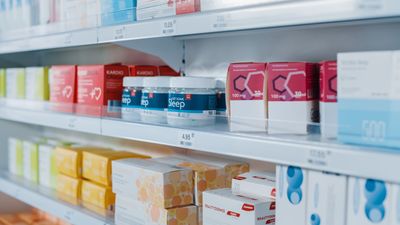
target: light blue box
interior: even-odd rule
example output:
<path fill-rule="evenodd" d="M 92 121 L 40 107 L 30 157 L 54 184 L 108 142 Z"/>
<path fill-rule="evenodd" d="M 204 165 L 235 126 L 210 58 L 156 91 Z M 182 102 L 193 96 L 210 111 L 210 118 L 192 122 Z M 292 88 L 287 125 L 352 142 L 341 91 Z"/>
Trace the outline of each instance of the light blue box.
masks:
<path fill-rule="evenodd" d="M 125 23 L 132 22 L 136 21 L 136 11 L 137 1 L 135 0 L 116 0 L 112 1 L 108 0 L 102 0 L 101 4 L 102 12 L 101 16 L 102 24 L 103 25 L 111 25 Z"/>

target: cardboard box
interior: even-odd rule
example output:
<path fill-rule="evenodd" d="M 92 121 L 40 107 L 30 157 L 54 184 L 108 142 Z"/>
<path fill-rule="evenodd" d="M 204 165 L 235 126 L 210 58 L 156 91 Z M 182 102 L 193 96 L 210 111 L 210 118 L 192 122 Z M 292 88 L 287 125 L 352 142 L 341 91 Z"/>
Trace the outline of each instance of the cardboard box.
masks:
<path fill-rule="evenodd" d="M 233 178 L 232 183 L 232 193 L 236 195 L 246 196 L 252 198 L 271 198 L 275 199 L 276 195 L 276 190 L 275 186 L 276 180 L 274 173 L 264 172 L 249 172 L 237 176 Z"/>
<path fill-rule="evenodd" d="M 121 106 L 121 99 L 123 88 L 123 78 L 129 75 L 128 67 L 117 64 L 114 65 L 96 65 L 78 66 L 78 86 L 77 113 L 82 114 L 99 116 L 102 112 L 102 106 Z"/>
<path fill-rule="evenodd" d="M 169 157 L 155 158 L 154 161 L 185 168 L 193 170 L 193 175 L 194 195 L 195 205 L 202 206 L 203 198 L 203 191 L 218 189 L 226 187 L 226 177 L 224 168 L 212 165 L 193 159 L 189 159 L 177 156 L 171 156 Z"/>
<path fill-rule="evenodd" d="M 347 192 L 347 177 L 345 176 L 317 171 L 309 171 L 308 176 L 307 215 L 306 217 L 310 224 L 331 225 L 341 225 L 346 224 Z"/>
<path fill-rule="evenodd" d="M 0 98 L 2 98 L 6 97 L 6 70 L 4 69 L 0 69 Z"/>
<path fill-rule="evenodd" d="M 77 102 L 77 66 L 73 65 L 61 65 L 59 66 L 52 66 L 49 71 L 50 91 L 50 101 L 56 103 L 60 103 L 73 104 Z"/>
<path fill-rule="evenodd" d="M 39 184 L 43 186 L 51 188 L 55 188 L 56 184 L 57 171 L 57 167 L 55 153 L 55 147 L 54 145 L 44 144 L 39 144 Z"/>
<path fill-rule="evenodd" d="M 22 220 L 15 214 L 2 214 L 4 215 L 0 215 L 0 223 L 6 225 L 16 225 L 14 224 L 21 225 L 28 225 L 30 224 L 26 223 Z"/>
<path fill-rule="evenodd" d="M 112 164 L 113 176 L 112 174 L 113 191 L 118 195 L 130 196 L 133 200 L 137 200 L 143 203 L 150 203 L 160 207 L 169 208 L 193 204 L 193 174 L 191 170 L 172 166 L 152 160 L 134 159 L 113 160 Z"/>
<path fill-rule="evenodd" d="M 175 0 L 138 0 L 137 3 L 137 21 L 166 17 L 175 16 L 176 14 L 176 4 Z"/>
<path fill-rule="evenodd" d="M 337 114 L 338 109 L 337 108 L 337 65 L 336 61 L 325 61 L 320 63 L 320 117 L 321 133 L 322 137 L 327 138 L 337 138 L 337 130 L 338 125 Z"/>
<path fill-rule="evenodd" d="M 232 194 L 231 189 L 218 189 L 204 192 L 203 213 L 203 224 L 206 225 L 228 224 L 247 225 L 256 225 L 275 224 L 275 201 L 267 198 L 259 199 L 249 198 Z"/>
<path fill-rule="evenodd" d="M 23 168 L 23 172 L 24 178 L 35 183 L 39 182 L 39 164 L 38 158 L 39 156 L 38 143 L 37 143 L 33 141 L 28 141 L 24 140 L 23 143 L 23 164 L 24 164 Z"/>
<path fill-rule="evenodd" d="M 393 200 L 392 195 L 392 185 L 389 184 L 382 181 L 350 177 L 348 181 L 349 182 L 347 191 L 348 195 L 347 202 L 347 224 L 368 225 L 378 224 L 381 225 L 386 225 L 393 224 L 392 217 L 392 212 L 397 209 L 397 207 L 393 208 L 391 206 Z"/>
<path fill-rule="evenodd" d="M 82 146 L 68 147 L 58 146 L 56 149 L 56 160 L 57 164 L 58 172 L 59 173 L 70 176 L 76 178 L 81 178 L 82 176 L 82 153 L 83 151 L 92 152 L 111 151 L 111 149 L 102 148 L 89 146 Z"/>
<path fill-rule="evenodd" d="M 165 65 L 166 66 L 159 66 L 158 68 L 160 77 L 161 76 L 180 76 L 180 73 L 175 71 L 175 70 L 170 67 Z"/>
<path fill-rule="evenodd" d="M 58 173 L 57 178 L 56 190 L 58 194 L 76 200 L 81 199 L 81 192 L 82 180 L 64 175 L 63 174 L 59 174 Z"/>
<path fill-rule="evenodd" d="M 159 205 L 146 203 L 140 201 L 134 200 L 130 198 L 125 196 L 117 195 L 116 202 L 115 223 L 121 225 L 143 224 L 150 225 L 174 225 L 178 224 L 191 225 L 197 225 L 197 207 L 192 205 L 184 206 L 175 208 L 165 209 Z"/>
<path fill-rule="evenodd" d="M 82 174 L 83 178 L 87 179 L 106 186 L 111 186 L 112 174 L 111 162 L 114 160 L 126 158 L 151 158 L 148 156 L 142 155 L 129 152 L 120 152 L 109 150 L 111 151 L 95 151 L 97 152 L 89 151 L 83 151 L 82 156 L 83 157 Z"/>
<path fill-rule="evenodd" d="M 246 131 L 251 132 L 266 131 L 267 108 L 266 71 L 266 63 L 236 63 L 229 66 L 227 80 L 227 100 L 229 112 L 230 124 L 230 131 Z"/>
<path fill-rule="evenodd" d="M 101 0 L 101 24 L 104 26 L 130 22 L 136 21 L 136 0 L 121 0 L 113 1 L 105 0 Z"/>
<path fill-rule="evenodd" d="M 176 15 L 187 14 L 198 12 L 200 11 L 200 0 L 176 0 Z"/>
<path fill-rule="evenodd" d="M 24 161 L 23 152 L 23 144 L 22 140 L 15 138 L 9 138 L 8 141 L 8 166 L 10 173 L 11 173 L 18 176 L 23 176 Z"/>
<path fill-rule="evenodd" d="M 26 99 L 31 100 L 40 100 L 45 101 L 49 100 L 49 88 L 48 71 L 48 67 L 29 67 L 25 68 L 25 77 L 26 75 L 25 84 L 25 91 Z"/>
<path fill-rule="evenodd" d="M 7 98 L 20 99 L 24 99 L 25 97 L 25 69 L 23 68 L 10 68 L 6 69 L 6 85 L 7 89 L 6 90 L 6 94 Z"/>
<path fill-rule="evenodd" d="M 277 187 L 276 206 L 278 210 L 276 212 L 276 225 L 285 225 L 289 224 L 304 225 L 308 224 L 308 218 L 306 218 L 307 204 L 307 195 L 308 187 L 307 189 L 308 179 L 308 171 L 302 169 L 298 167 L 290 166 L 277 165 L 276 169 L 277 177 Z"/>
<path fill-rule="evenodd" d="M 370 52 L 340 53 L 338 56 L 338 74 L 340 81 L 338 84 L 338 114 L 339 126 L 338 139 L 343 142 L 365 145 L 392 147 L 398 148 L 400 144 L 400 111 L 399 107 L 400 85 L 400 75 L 399 71 L 400 61 L 400 51 L 383 51 L 379 52 Z"/>
<path fill-rule="evenodd" d="M 82 183 L 82 201 L 89 204 L 105 209 L 112 210 L 114 209 L 115 199 L 115 195 L 112 191 L 111 187 L 93 183 L 92 182 L 83 180 Z"/>
<path fill-rule="evenodd" d="M 318 91 L 318 76 L 316 72 L 315 64 L 303 62 L 277 62 L 277 63 L 268 63 L 268 133 L 273 134 L 308 134 L 310 127 L 313 123 L 319 122 Z"/>
<path fill-rule="evenodd" d="M 157 76 L 159 75 L 158 68 L 157 66 L 136 65 L 135 65 L 131 65 L 130 67 L 129 65 L 130 76 Z"/>

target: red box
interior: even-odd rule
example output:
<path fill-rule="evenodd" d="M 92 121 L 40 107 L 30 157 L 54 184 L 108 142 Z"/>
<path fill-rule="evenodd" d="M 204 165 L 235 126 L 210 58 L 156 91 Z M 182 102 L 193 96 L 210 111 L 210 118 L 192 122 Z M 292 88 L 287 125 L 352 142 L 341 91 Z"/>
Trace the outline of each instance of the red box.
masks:
<path fill-rule="evenodd" d="M 127 66 L 116 64 L 110 65 L 92 65 L 78 66 L 78 86 L 77 113 L 91 115 L 101 115 L 102 110 L 102 106 L 117 106 L 121 103 L 123 87 L 123 79 L 125 76 L 129 76 L 129 70 Z"/>
<path fill-rule="evenodd" d="M 133 66 L 129 66 L 130 76 L 158 76 L 159 74 L 158 68 L 157 66 L 139 65 L 131 65 Z"/>
<path fill-rule="evenodd" d="M 200 10 L 200 0 L 176 0 L 176 14 L 178 15 L 183 14 L 187 14 L 197 12 L 201 11 Z"/>
<path fill-rule="evenodd" d="M 323 102 L 337 102 L 337 65 L 336 61 L 325 61 L 320 63 L 320 101 Z"/>
<path fill-rule="evenodd" d="M 77 101 L 77 65 L 60 65 L 58 66 L 52 66 L 50 70 L 49 76 L 50 86 L 50 102 L 54 103 L 52 109 L 57 111 L 66 112 L 73 112 L 74 105 Z"/>
<path fill-rule="evenodd" d="M 181 73 L 177 72 L 170 67 L 168 66 L 159 66 L 159 75 L 162 76 L 180 76 L 180 74 Z"/>

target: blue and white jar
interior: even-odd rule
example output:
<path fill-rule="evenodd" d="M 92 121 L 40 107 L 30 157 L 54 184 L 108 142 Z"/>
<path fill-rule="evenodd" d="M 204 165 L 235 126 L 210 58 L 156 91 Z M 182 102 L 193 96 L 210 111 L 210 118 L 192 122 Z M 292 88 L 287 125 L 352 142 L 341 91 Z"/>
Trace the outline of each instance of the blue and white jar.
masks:
<path fill-rule="evenodd" d="M 169 92 L 168 103 L 168 124 L 174 126 L 186 127 L 195 126 L 211 125 L 215 123 L 216 107 L 216 102 L 215 79 L 211 78 L 191 77 L 181 77 L 177 78 L 171 78 L 171 88 Z"/>
<path fill-rule="evenodd" d="M 144 78 L 142 77 L 124 77 L 123 84 L 124 88 L 122 96 L 122 102 L 121 107 L 122 107 L 121 111 L 121 115 L 123 120 L 132 121 L 139 121 L 140 119 L 141 102 L 143 87 L 143 82 Z"/>
<path fill-rule="evenodd" d="M 163 124 L 167 123 L 168 98 L 168 94 L 170 87 L 170 77 L 146 77 L 143 81 L 144 88 L 142 92 L 141 105 L 141 121 L 149 123 Z"/>
<path fill-rule="evenodd" d="M 226 82 L 224 78 L 217 78 L 216 81 L 216 98 L 217 98 L 216 102 L 216 107 L 217 115 L 226 117 Z"/>

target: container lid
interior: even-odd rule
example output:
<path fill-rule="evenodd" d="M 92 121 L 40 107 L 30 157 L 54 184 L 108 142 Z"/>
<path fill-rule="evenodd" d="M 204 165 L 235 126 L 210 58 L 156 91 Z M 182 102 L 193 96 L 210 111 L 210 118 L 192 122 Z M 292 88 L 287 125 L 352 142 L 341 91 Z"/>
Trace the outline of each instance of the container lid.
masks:
<path fill-rule="evenodd" d="M 169 88 L 170 86 L 170 77 L 145 77 L 143 81 L 143 86 L 146 87 L 154 87 Z"/>
<path fill-rule="evenodd" d="M 126 87 L 143 87 L 143 83 L 144 77 L 124 77 L 123 82 L 123 86 Z"/>
<path fill-rule="evenodd" d="M 216 84 L 216 82 L 214 78 L 194 77 L 178 77 L 174 78 L 171 78 L 171 87 L 174 88 L 210 88 L 214 89 Z"/>
<path fill-rule="evenodd" d="M 225 89 L 226 87 L 226 79 L 224 78 L 216 78 L 216 88 L 219 89 Z"/>

